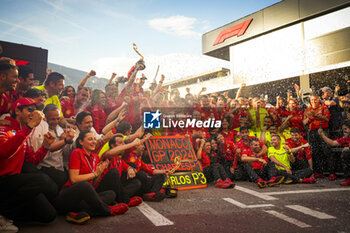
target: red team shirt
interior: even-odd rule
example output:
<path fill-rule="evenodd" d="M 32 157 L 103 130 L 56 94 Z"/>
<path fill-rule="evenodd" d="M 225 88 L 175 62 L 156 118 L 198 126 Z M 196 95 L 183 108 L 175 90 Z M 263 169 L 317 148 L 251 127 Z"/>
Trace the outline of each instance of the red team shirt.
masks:
<path fill-rule="evenodd" d="M 343 137 L 335 140 L 341 145 L 339 146 L 348 147 L 349 147 L 350 143 L 350 137 L 346 136 Z"/>
<path fill-rule="evenodd" d="M 97 133 L 101 133 L 102 129 L 104 128 L 106 124 L 107 116 L 104 110 L 100 105 L 96 104 L 91 108 L 91 111 L 90 111 L 93 117 L 93 124 L 95 129 Z"/>
<path fill-rule="evenodd" d="M 225 144 L 223 145 L 218 145 L 218 147 L 221 153 L 226 161 L 233 161 L 233 165 L 232 166 L 235 170 L 237 167 L 237 160 L 235 144 L 231 141 L 225 140 Z"/>
<path fill-rule="evenodd" d="M 306 135 L 304 127 L 302 122 L 303 120 L 303 115 L 304 115 L 303 111 L 299 109 L 296 109 L 292 111 L 288 111 L 288 115 L 292 115 L 292 118 L 289 120 L 289 124 L 290 128 L 298 128 L 300 132 L 303 137 Z"/>
<path fill-rule="evenodd" d="M 45 156 L 48 150 L 42 147 L 36 152 L 30 147 L 27 141 L 28 137 L 32 131 L 25 125 L 21 130 L 20 123 L 11 117 L 7 117 L 4 119 L 10 121 L 10 126 L 0 125 L 0 146 L 1 150 L 0 155 L 0 176 L 6 176 L 18 174 L 21 172 L 24 161 L 29 162 L 35 164 L 39 164 Z"/>
<path fill-rule="evenodd" d="M 74 102 L 74 98 L 71 98 L 70 101 L 64 100 L 61 101 L 61 106 L 63 114 L 65 118 L 69 118 L 76 115 L 75 110 L 73 106 Z"/>
<path fill-rule="evenodd" d="M 255 169 L 261 169 L 263 168 L 263 164 L 259 161 L 255 161 L 251 163 L 252 168 Z M 246 149 L 242 152 L 242 156 L 244 154 L 250 157 L 255 157 L 255 153 L 249 148 L 250 149 Z M 266 155 L 266 154 L 261 157 L 261 158 L 265 160 L 267 162 L 269 161 L 267 156 Z"/>
<path fill-rule="evenodd" d="M 311 106 L 305 110 L 304 117 L 305 120 L 307 117 L 307 113 L 310 112 L 310 114 L 312 110 L 314 111 L 316 115 L 320 115 L 325 116 L 329 119 L 328 120 L 330 119 L 330 112 L 326 105 L 319 105 L 315 108 L 312 108 Z M 320 128 L 320 127 L 324 128 L 328 128 L 328 122 L 326 121 L 321 120 L 315 117 L 311 116 L 308 123 L 307 123 L 309 127 L 310 130 L 316 130 Z"/>
<path fill-rule="evenodd" d="M 241 155 L 243 151 L 249 149 L 250 149 L 249 143 L 247 144 L 242 140 L 244 139 L 240 139 L 236 144 L 236 146 L 239 150 L 240 148 L 241 153 L 240 153 Z M 260 147 L 262 148 L 265 144 L 259 139 Z M 249 136 L 249 138 L 248 143 L 250 139 L 254 137 L 255 139 L 256 137 L 254 136 Z"/>
<path fill-rule="evenodd" d="M 129 153 L 124 157 L 124 160 L 128 163 L 133 163 L 137 166 L 136 167 L 137 172 L 141 170 L 145 171 L 147 173 L 152 176 L 153 174 L 153 169 L 145 163 L 142 161 L 141 156 L 139 156 L 133 151 Z"/>
<path fill-rule="evenodd" d="M 119 175 L 120 177 L 122 176 L 122 172 L 124 171 L 126 172 L 130 166 L 122 159 L 121 159 L 116 155 L 111 159 L 109 159 L 110 161 L 108 169 L 107 169 L 103 172 L 103 176 L 111 169 L 115 168 L 119 171 Z M 107 151 L 102 155 L 102 161 L 103 159 L 104 161 L 105 155 Z"/>
<path fill-rule="evenodd" d="M 203 151 L 202 152 L 200 162 L 201 162 L 203 169 L 209 166 L 210 166 L 210 159 L 208 155 Z"/>
<path fill-rule="evenodd" d="M 87 154 L 84 149 L 77 149 L 73 150 L 69 158 L 69 169 L 78 169 L 79 171 L 79 175 L 87 174 L 95 172 L 98 164 L 100 162 L 99 157 L 98 155 L 92 152 L 91 153 L 90 155 Z M 66 186 L 71 186 L 72 184 L 69 179 L 65 185 Z M 88 181 L 91 185 L 93 181 L 93 180 L 92 179 Z"/>
<path fill-rule="evenodd" d="M 310 148 L 308 147 L 303 149 L 293 154 L 295 155 L 297 159 L 302 160 L 307 160 L 312 159 L 311 152 Z M 307 141 L 301 138 L 300 137 L 299 142 L 296 143 L 292 138 L 288 138 L 290 139 L 286 139 L 286 145 L 291 148 L 295 148 L 308 143 Z"/>

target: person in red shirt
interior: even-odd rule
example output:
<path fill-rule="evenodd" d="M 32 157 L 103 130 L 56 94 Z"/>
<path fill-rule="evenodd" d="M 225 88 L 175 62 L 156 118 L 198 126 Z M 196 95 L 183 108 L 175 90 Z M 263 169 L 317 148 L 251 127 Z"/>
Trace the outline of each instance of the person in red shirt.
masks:
<path fill-rule="evenodd" d="M 278 172 L 276 168 L 273 163 L 268 160 L 266 153 L 262 156 L 258 155 L 261 150 L 260 140 L 256 137 L 252 137 L 249 141 L 249 148 L 243 150 L 241 158 L 242 162 L 245 162 L 245 168 L 251 180 L 258 185 L 259 188 L 264 188 L 268 186 L 273 186 L 279 184 L 284 180 L 284 176 L 277 176 Z"/>
<path fill-rule="evenodd" d="M 225 189 L 229 188 L 233 188 L 235 185 L 228 176 L 224 168 L 221 164 L 217 163 L 211 163 L 211 157 L 213 157 L 216 155 L 211 155 L 212 151 L 211 150 L 211 142 L 208 140 L 201 139 L 201 143 L 199 148 L 197 152 L 197 157 L 200 161 L 202 165 L 203 169 L 203 172 L 208 182 L 214 181 L 215 183 L 215 187 L 217 188 L 221 188 Z"/>
<path fill-rule="evenodd" d="M 212 118 L 219 119 L 219 117 L 215 108 L 210 107 L 210 103 L 209 99 L 207 95 L 203 95 L 199 97 L 200 102 L 201 106 L 196 110 L 200 111 L 201 115 L 201 119 L 204 120 L 208 120 L 206 119 Z"/>
<path fill-rule="evenodd" d="M 142 161 L 142 156 L 144 153 L 145 147 L 142 140 L 141 144 L 125 152 L 124 160 L 131 166 L 136 170 L 136 177 L 141 181 L 142 185 L 141 193 L 143 194 L 142 197 L 145 201 L 153 201 L 158 202 L 163 200 L 166 196 L 162 188 L 165 178 L 165 174 L 171 172 L 168 170 L 163 170 L 153 169 L 148 165 Z M 146 136 L 146 140 L 150 136 Z"/>
<path fill-rule="evenodd" d="M 48 223 L 54 220 L 56 216 L 56 210 L 50 203 L 55 197 L 58 188 L 52 190 L 53 182 L 46 174 L 32 173 L 21 173 L 24 161 L 38 164 L 45 156 L 51 144 L 56 139 L 50 132 L 44 135 L 43 146 L 36 152 L 30 147 L 27 140 L 33 128 L 39 125 L 43 117 L 42 113 L 36 110 L 36 102 L 29 98 L 20 98 L 12 105 L 12 117 L 7 117 L 4 119 L 10 122 L 10 126 L 0 125 L 0 145 L 1 149 L 0 158 L 0 196 L 2 197 L 0 201 L 0 213 L 7 217 L 15 220 L 28 221 L 35 221 L 44 223 Z"/>
<path fill-rule="evenodd" d="M 18 76 L 18 69 L 16 65 L 14 60 L 7 58 L 3 58 L 1 59 L 0 60 L 0 115 L 11 112 L 10 111 L 12 102 L 10 100 L 6 94 L 9 91 L 13 91 L 15 90 L 17 86 L 19 81 Z"/>
<path fill-rule="evenodd" d="M 123 157 L 125 151 L 130 149 L 144 142 L 137 137 L 132 143 L 125 144 L 124 139 L 124 135 L 118 133 L 108 142 L 111 149 L 105 152 L 102 156 L 102 160 L 106 160 L 106 159 L 110 160 L 109 168 L 105 170 L 105 174 L 111 169 L 117 169 L 120 178 L 123 186 L 119 191 L 124 193 L 121 195 L 125 195 L 133 201 L 135 205 L 134 206 L 142 203 L 142 198 L 140 197 L 134 197 L 140 190 L 142 185 L 140 180 L 135 177 L 136 173 L 135 169 L 126 163 L 121 157 Z M 136 203 L 137 200 L 141 200 L 141 202 Z"/>
<path fill-rule="evenodd" d="M 286 144 L 291 150 L 294 155 L 295 159 L 295 161 L 292 165 L 292 170 L 299 170 L 308 168 L 313 169 L 313 166 L 311 152 L 309 144 L 306 140 L 304 140 L 298 128 L 293 128 L 290 130 L 291 136 L 291 138 L 287 139 L 286 140 Z"/>
<path fill-rule="evenodd" d="M 104 92 L 100 90 L 96 89 L 94 90 L 93 91 L 91 97 L 91 108 L 90 112 L 92 113 L 94 123 L 94 127 L 97 133 L 102 133 L 102 129 L 105 127 L 106 123 L 107 116 L 104 110 L 106 103 L 106 96 Z"/>
<path fill-rule="evenodd" d="M 238 100 L 232 100 L 230 104 L 230 107 L 225 115 L 231 119 L 233 129 L 238 128 L 241 126 L 239 120 L 241 116 L 246 116 L 247 118 L 247 125 L 248 123 L 248 114 L 250 114 L 248 110 L 244 108 L 241 107 Z"/>
<path fill-rule="evenodd" d="M 65 118 L 73 118 L 81 111 L 85 111 L 87 106 L 87 104 L 89 97 L 89 89 L 86 87 L 82 87 L 84 88 L 79 89 L 74 99 L 70 99 L 70 101 L 64 100 L 61 101 L 61 107 Z"/>
<path fill-rule="evenodd" d="M 18 68 L 18 77 L 19 81 L 17 85 L 16 90 L 14 91 L 9 92 L 8 95 L 12 102 L 13 103 L 18 99 L 23 97 L 23 94 L 27 91 L 33 87 L 34 83 L 34 75 L 33 71 L 30 67 L 22 65 L 19 65 Z"/>
<path fill-rule="evenodd" d="M 292 116 L 289 120 L 289 127 L 292 128 L 298 128 L 302 136 L 305 137 L 306 135 L 306 134 L 303 123 L 303 116 L 304 114 L 302 110 L 298 108 L 298 101 L 292 98 L 289 101 L 287 108 L 287 116 L 292 115 Z"/>
<path fill-rule="evenodd" d="M 246 127 L 240 127 L 240 133 L 241 139 L 236 143 L 237 151 L 239 155 L 242 155 L 243 150 L 248 149 L 250 148 L 249 141 L 253 138 L 258 138 L 254 136 L 249 136 L 250 134 L 249 129 Z M 266 154 L 267 152 L 267 148 L 265 144 L 259 139 L 260 147 L 261 149 L 259 153 L 258 152 L 258 157 L 260 157 Z"/>
<path fill-rule="evenodd" d="M 333 140 L 327 137 L 323 130 L 320 128 L 318 131 L 319 134 L 325 142 L 329 145 L 333 147 L 335 146 L 339 146 L 343 147 L 342 154 L 341 154 L 344 173 L 345 181 L 341 182 L 340 185 L 345 186 L 350 186 L 350 134 L 350 121 L 346 120 L 342 125 L 342 129 L 343 131 L 344 137 L 337 139 Z"/>
<path fill-rule="evenodd" d="M 133 98 L 134 89 L 133 88 L 133 84 L 136 78 L 138 71 L 142 70 L 146 67 L 145 66 L 141 61 L 137 62 L 133 68 L 129 71 L 130 75 L 128 73 L 128 80 L 126 85 L 118 97 L 117 102 L 115 106 L 111 111 L 112 111 L 122 105 L 122 104 L 128 97 L 130 100 L 127 109 L 128 114 L 125 118 L 124 120 L 125 120 L 131 123 L 131 124 L 134 128 L 138 128 L 140 123 L 141 123 L 139 112 L 140 109 L 137 109 L 137 102 L 145 98 L 143 97 L 137 97 Z"/>
<path fill-rule="evenodd" d="M 326 105 L 321 105 L 319 97 L 314 94 L 310 96 L 310 102 L 311 106 L 305 110 L 303 124 L 309 127 L 309 138 L 308 140 L 311 146 L 311 150 L 313 158 L 313 167 L 315 175 L 315 178 L 324 178 L 323 173 L 326 167 L 327 160 L 332 159 L 327 156 L 332 153 L 327 145 L 320 136 L 317 131 L 319 128 L 323 128 L 328 134 L 328 122 L 330 118 L 330 112 Z M 329 180 L 333 180 L 336 178 L 334 174 L 336 169 L 332 166 L 329 167 L 330 173 Z"/>
<path fill-rule="evenodd" d="M 117 194 L 114 190 L 120 186 L 120 179 L 117 171 L 112 169 L 102 178 L 103 171 L 109 166 L 109 160 L 107 160 L 100 162 L 97 154 L 93 153 L 96 146 L 96 142 L 94 134 L 89 131 L 81 131 L 76 141 L 77 147 L 71 154 L 69 160 L 69 179 L 62 189 L 59 196 L 56 200 L 58 211 L 62 213 L 68 213 L 66 219 L 67 221 L 81 224 L 90 219 L 90 216 L 111 216 L 125 213 L 128 209 L 128 205 L 121 203 L 113 205 Z M 73 213 L 70 211 L 80 211 L 77 213 Z M 109 184 L 105 184 L 107 179 Z M 95 190 L 94 186 L 97 186 Z"/>
<path fill-rule="evenodd" d="M 221 158 L 222 156 L 222 164 L 224 167 L 230 179 L 237 180 L 245 180 L 246 178 L 244 173 L 245 173 L 243 168 L 241 165 L 240 161 L 238 161 L 236 148 L 234 142 L 227 140 L 226 141 L 224 137 L 222 134 L 218 134 L 216 138 L 216 140 L 218 144 L 218 151 L 220 155 Z"/>
<path fill-rule="evenodd" d="M 220 133 L 221 134 L 224 136 L 225 140 L 228 140 L 234 142 L 235 133 L 233 131 L 229 126 L 229 119 L 225 117 L 224 119 L 223 117 L 222 123 L 222 127 Z"/>

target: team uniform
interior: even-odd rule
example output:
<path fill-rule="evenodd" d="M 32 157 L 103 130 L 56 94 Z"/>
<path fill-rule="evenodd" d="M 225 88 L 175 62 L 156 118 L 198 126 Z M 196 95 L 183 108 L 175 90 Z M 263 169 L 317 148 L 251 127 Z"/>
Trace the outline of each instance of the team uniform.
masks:
<path fill-rule="evenodd" d="M 53 201 L 57 191 L 53 185 L 52 180 L 44 174 L 32 173 L 21 173 L 24 161 L 31 163 L 37 164 L 43 159 L 48 150 L 42 147 L 36 152 L 30 147 L 27 140 L 32 130 L 27 126 L 21 127 L 18 121 L 10 117 L 4 119 L 10 121 L 10 126 L 0 125 L 0 146 L 1 150 L 0 157 L 0 193 L 1 197 L 0 204 L 0 212 L 7 217 L 16 220 L 28 221 L 49 222 L 53 220 L 56 216 L 56 211 L 49 201 Z"/>
<path fill-rule="evenodd" d="M 314 169 L 315 173 L 322 174 L 326 168 L 326 164 L 328 160 L 333 160 L 333 154 L 330 150 L 328 146 L 323 140 L 320 136 L 317 131 L 319 128 L 323 128 L 327 135 L 328 129 L 328 122 L 319 119 L 315 117 L 311 116 L 307 123 L 309 130 L 309 137 L 308 142 L 310 143 L 312 155 L 313 155 L 313 159 Z M 306 109 L 304 115 L 304 119 L 308 118 L 307 115 L 313 111 L 314 111 L 316 115 L 321 115 L 327 117 L 327 119 L 330 119 L 330 112 L 326 105 L 321 105 L 319 104 L 316 108 L 312 108 L 312 106 Z M 329 166 L 330 173 L 334 173 L 335 171 L 334 163 L 329 163 L 330 167 Z"/>
<path fill-rule="evenodd" d="M 268 148 L 268 158 L 272 158 L 270 157 L 273 156 L 282 164 L 291 170 L 292 170 L 292 175 L 287 173 L 285 168 L 276 164 L 275 165 L 279 173 L 279 175 L 283 175 L 285 177 L 286 181 L 290 181 L 289 180 L 293 183 L 298 183 L 300 178 L 301 179 L 308 178 L 312 175 L 312 171 L 310 168 L 298 170 L 293 171 L 291 166 L 290 159 L 289 159 L 287 151 L 281 146 L 281 148 L 277 150 L 275 147 L 272 147 Z"/>
<path fill-rule="evenodd" d="M 292 170 L 299 170 L 309 168 L 308 160 L 312 159 L 311 152 L 310 148 L 308 147 L 306 148 L 304 148 L 295 153 L 294 154 L 295 160 L 296 160 L 292 165 Z M 301 138 L 300 138 L 298 142 L 296 142 L 292 139 L 291 138 L 286 140 L 286 145 L 290 148 L 292 149 L 293 148 L 299 147 L 305 144 L 307 144 L 307 141 Z"/>
<path fill-rule="evenodd" d="M 137 155 L 132 148 L 125 152 L 124 160 L 137 171 L 136 178 L 140 180 L 142 184 L 141 190 L 141 194 L 143 194 L 143 198 L 148 201 L 160 201 L 164 199 L 165 195 L 160 193 L 162 187 L 165 179 L 165 175 L 161 174 L 154 175 L 153 173 L 154 169 L 152 168 L 144 162 L 142 160 L 141 156 Z"/>

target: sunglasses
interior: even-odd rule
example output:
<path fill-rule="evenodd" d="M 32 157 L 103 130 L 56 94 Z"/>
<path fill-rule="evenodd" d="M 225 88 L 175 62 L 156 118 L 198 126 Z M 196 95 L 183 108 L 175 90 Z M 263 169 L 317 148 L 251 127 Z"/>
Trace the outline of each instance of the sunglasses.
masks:
<path fill-rule="evenodd" d="M 36 109 L 32 107 L 28 107 L 27 109 L 28 113 L 29 111 L 30 113 L 35 111 Z"/>

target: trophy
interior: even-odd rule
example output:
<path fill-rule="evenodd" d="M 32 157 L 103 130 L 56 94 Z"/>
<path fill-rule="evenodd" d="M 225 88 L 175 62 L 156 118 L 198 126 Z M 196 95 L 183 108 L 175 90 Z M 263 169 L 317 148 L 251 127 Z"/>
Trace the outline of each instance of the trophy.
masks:
<path fill-rule="evenodd" d="M 166 173 L 166 178 L 168 183 L 168 187 L 165 188 L 166 194 L 169 197 L 173 198 L 177 197 L 177 194 L 178 190 L 169 178 L 170 174 L 173 174 L 180 166 L 181 162 L 181 158 L 182 157 L 178 156 L 174 158 L 175 167 L 172 168 L 169 173 Z"/>
<path fill-rule="evenodd" d="M 133 47 L 134 51 L 142 58 L 136 63 L 138 64 L 142 64 L 144 68 L 142 70 L 146 69 L 145 68 L 144 58 L 139 51 L 138 52 L 137 46 L 134 42 L 133 44 Z"/>

